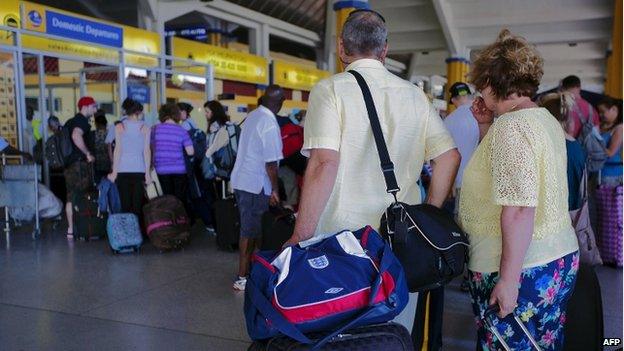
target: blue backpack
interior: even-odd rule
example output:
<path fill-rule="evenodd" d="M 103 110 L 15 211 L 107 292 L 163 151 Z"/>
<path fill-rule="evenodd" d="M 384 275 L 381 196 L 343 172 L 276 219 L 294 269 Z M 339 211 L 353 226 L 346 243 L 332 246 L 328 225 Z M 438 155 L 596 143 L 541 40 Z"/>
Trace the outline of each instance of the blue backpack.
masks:
<path fill-rule="evenodd" d="M 408 289 L 403 269 L 389 246 L 375 230 L 368 226 L 355 232 L 344 231 L 305 248 L 299 246 L 287 247 L 280 252 L 270 251 L 260 251 L 253 256 L 250 276 L 246 284 L 244 309 L 248 333 L 252 340 L 268 339 L 282 334 L 305 344 L 314 344 L 313 348 L 319 348 L 337 335 L 350 328 L 366 325 L 387 322 L 397 316 L 406 306 L 408 299 Z M 317 331 L 334 331 L 321 340 L 314 342 L 303 334 Z"/>
<path fill-rule="evenodd" d="M 205 153 L 207 149 L 207 138 L 206 134 L 203 130 L 196 128 L 192 128 L 189 132 L 191 140 L 193 144 L 194 152 L 194 159 L 196 164 L 200 164 L 205 157 Z"/>

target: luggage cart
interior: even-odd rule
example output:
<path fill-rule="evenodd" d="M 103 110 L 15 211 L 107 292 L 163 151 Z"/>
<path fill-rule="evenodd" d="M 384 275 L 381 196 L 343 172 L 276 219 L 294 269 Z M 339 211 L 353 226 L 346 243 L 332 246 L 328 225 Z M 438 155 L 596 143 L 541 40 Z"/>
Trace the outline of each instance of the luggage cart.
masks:
<path fill-rule="evenodd" d="M 4 231 L 8 237 L 11 230 L 10 223 L 9 209 L 23 207 L 34 207 L 35 227 L 32 233 L 33 239 L 37 239 L 41 233 L 40 227 L 39 208 L 38 184 L 41 179 L 41 170 L 36 163 L 25 163 L 23 156 L 11 156 L 2 154 L 1 158 L 0 169 L 0 207 L 4 207 L 5 221 Z"/>

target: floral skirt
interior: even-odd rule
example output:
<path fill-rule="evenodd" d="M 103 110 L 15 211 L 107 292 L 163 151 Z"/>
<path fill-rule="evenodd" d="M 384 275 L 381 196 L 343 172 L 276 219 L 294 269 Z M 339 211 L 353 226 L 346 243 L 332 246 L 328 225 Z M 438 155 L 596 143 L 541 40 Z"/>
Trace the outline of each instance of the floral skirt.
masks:
<path fill-rule="evenodd" d="M 579 254 L 574 252 L 544 265 L 523 270 L 521 276 L 519 285 L 518 306 L 514 311 L 543 350 L 563 350 L 564 325 L 566 320 L 566 306 L 574 288 L 579 265 Z M 469 271 L 470 288 L 474 313 L 476 317 L 478 332 L 477 349 L 491 351 L 503 349 L 495 339 L 494 334 L 487 330 L 483 321 L 484 313 L 488 305 L 490 295 L 498 280 L 498 273 L 482 273 Z M 496 318 L 495 326 L 510 348 L 516 351 L 531 350 L 530 341 L 516 323 L 512 314 L 503 319 Z"/>

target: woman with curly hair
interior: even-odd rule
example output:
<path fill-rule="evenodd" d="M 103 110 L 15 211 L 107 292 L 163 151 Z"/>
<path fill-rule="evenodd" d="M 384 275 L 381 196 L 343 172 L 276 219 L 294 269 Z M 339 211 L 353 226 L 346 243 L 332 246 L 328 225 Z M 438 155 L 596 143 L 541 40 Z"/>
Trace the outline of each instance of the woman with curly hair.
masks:
<path fill-rule="evenodd" d="M 543 74 L 543 60 L 538 52 L 523 38 L 503 30 L 495 42 L 482 50 L 472 66 L 470 79 L 482 96 L 473 104 L 473 112 L 479 123 L 493 123 L 465 170 L 460 205 L 460 221 L 471 242 L 469 263 L 470 289 L 478 327 L 478 349 L 493 350 L 499 348 L 499 342 L 483 324 L 484 311 L 490 306 L 497 304 L 499 321 L 495 326 L 512 350 L 531 350 L 530 341 L 514 321 L 513 313 L 519 317 L 543 350 L 561 350 L 567 303 L 574 287 L 579 261 L 577 239 L 568 214 L 567 164 L 565 136 L 560 124 L 546 109 L 538 107 L 530 98 L 536 93 Z"/>

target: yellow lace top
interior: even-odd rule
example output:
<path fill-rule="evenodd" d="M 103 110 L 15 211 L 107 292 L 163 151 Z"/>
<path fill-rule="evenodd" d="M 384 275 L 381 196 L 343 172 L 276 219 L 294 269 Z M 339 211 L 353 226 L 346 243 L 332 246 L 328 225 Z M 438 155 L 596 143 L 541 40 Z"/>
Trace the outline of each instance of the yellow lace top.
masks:
<path fill-rule="evenodd" d="M 502 247 L 500 216 L 503 206 L 515 206 L 536 207 L 536 211 L 533 238 L 525 257 L 523 268 L 539 266 L 577 250 L 578 245 L 568 212 L 567 167 L 567 158 L 564 133 L 559 123 L 545 108 L 530 108 L 504 114 L 497 119 L 475 152 L 465 170 L 460 199 L 459 221 L 469 236 L 471 246 L 470 253 L 469 269 L 478 272 L 495 272 L 499 270 Z"/>

